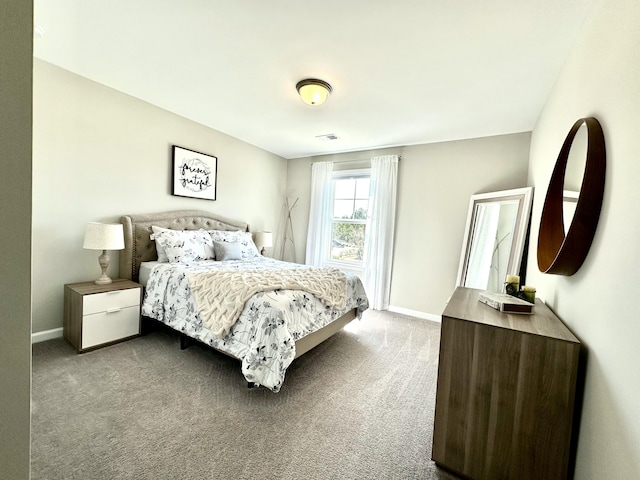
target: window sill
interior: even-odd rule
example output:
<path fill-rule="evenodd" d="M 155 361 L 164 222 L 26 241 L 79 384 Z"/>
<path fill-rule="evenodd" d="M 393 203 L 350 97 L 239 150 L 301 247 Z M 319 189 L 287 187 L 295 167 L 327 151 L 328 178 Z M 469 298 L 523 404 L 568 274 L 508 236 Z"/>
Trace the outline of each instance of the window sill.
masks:
<path fill-rule="evenodd" d="M 330 267 L 339 269 L 347 272 L 352 273 L 360 277 L 362 276 L 363 268 L 361 263 L 347 262 L 335 260 L 326 260 L 325 263 L 325 267 Z"/>

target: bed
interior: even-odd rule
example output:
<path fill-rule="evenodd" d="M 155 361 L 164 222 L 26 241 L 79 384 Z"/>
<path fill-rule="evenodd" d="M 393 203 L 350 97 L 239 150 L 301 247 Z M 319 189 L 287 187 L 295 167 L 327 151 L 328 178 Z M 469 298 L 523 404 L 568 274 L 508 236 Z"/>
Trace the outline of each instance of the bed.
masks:
<path fill-rule="evenodd" d="M 149 214 L 124 215 L 121 219 L 124 228 L 125 248 L 120 253 L 120 276 L 142 283 L 145 289 L 142 311 L 144 321 L 154 320 L 180 333 L 182 348 L 193 339 L 241 361 L 243 374 L 250 386 L 263 386 L 277 393 L 282 386 L 286 370 L 293 360 L 333 335 L 368 308 L 368 301 L 362 284 L 356 275 L 323 271 L 341 279 L 344 288 L 341 294 L 333 287 L 333 298 L 323 290 L 312 295 L 300 287 L 292 289 L 274 287 L 280 279 L 299 278 L 309 267 L 280 261 L 259 255 L 252 240 L 248 224 L 201 210 L 182 210 Z M 235 282 L 237 278 L 266 279 L 276 275 L 278 280 L 265 291 L 257 291 L 249 297 L 247 291 L 227 287 L 238 283 L 225 284 L 228 291 L 240 292 L 248 298 L 245 303 L 239 294 L 227 295 L 226 303 L 233 304 L 240 315 L 229 325 L 217 317 L 230 318 L 232 307 L 222 315 L 204 309 L 210 290 L 219 290 L 218 281 Z M 179 243 L 180 248 L 174 249 L 175 244 L 164 242 L 168 238 L 192 238 L 208 234 L 215 240 L 211 254 L 218 259 L 204 258 L 198 246 L 188 250 L 188 242 Z"/>

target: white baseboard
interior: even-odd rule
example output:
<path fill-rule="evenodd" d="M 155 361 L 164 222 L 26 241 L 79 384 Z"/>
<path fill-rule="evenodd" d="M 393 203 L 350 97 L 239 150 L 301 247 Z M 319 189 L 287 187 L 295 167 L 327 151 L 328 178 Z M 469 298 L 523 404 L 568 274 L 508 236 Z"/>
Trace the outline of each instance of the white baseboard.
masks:
<path fill-rule="evenodd" d="M 388 311 L 423 319 L 424 319 L 441 323 L 441 316 L 394 306 L 389 306 Z M 63 337 L 63 327 L 34 333 L 31 336 L 31 342 L 32 344 L 41 342 L 52 339 Z"/>
<path fill-rule="evenodd" d="M 59 338 L 63 337 L 63 327 L 58 328 L 40 332 L 32 333 L 31 338 L 31 343 L 33 344 L 52 339 Z"/>
<path fill-rule="evenodd" d="M 418 311 L 408 309 L 401 307 L 389 306 L 388 311 L 393 312 L 418 318 L 424 319 L 441 323 L 441 315 L 436 315 Z"/>
<path fill-rule="evenodd" d="M 424 319 L 441 323 L 441 316 L 394 306 L 389 306 L 388 311 L 423 319 Z M 63 327 L 34 333 L 31 336 L 31 342 L 32 344 L 41 342 L 52 339 L 63 337 Z"/>

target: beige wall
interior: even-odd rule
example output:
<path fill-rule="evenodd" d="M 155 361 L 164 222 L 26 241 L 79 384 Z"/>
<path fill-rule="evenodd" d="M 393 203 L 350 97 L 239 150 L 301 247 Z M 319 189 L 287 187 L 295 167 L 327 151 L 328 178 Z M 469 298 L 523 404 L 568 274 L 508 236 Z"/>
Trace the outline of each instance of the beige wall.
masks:
<path fill-rule="evenodd" d="M 471 194 L 522 187 L 527 185 L 527 173 L 530 137 L 528 133 L 501 136 L 327 156 L 289 160 L 289 172 L 287 182 L 287 194 L 289 198 L 300 198 L 294 217 L 298 261 L 303 263 L 308 223 L 311 165 L 315 161 L 331 160 L 338 162 L 363 160 L 380 154 L 397 154 L 401 156 L 399 167 L 397 217 L 391 292 L 391 304 L 394 308 L 427 315 L 440 315 L 455 286 L 469 201 Z M 349 163 L 340 163 L 341 168 Z"/>
<path fill-rule="evenodd" d="M 182 209 L 203 209 L 249 222 L 253 231 L 276 229 L 279 220 L 286 181 L 286 160 L 258 148 L 42 61 L 34 60 L 33 218 L 33 332 L 40 332 L 62 327 L 63 284 L 89 280 L 99 277 L 98 252 L 81 249 L 85 225 L 88 221 L 117 222 L 122 214 L 155 212 Z M 211 201 L 171 196 L 171 148 L 174 144 L 218 157 L 217 201 Z M 118 253 L 112 251 L 109 275 L 118 276 Z"/>
<path fill-rule="evenodd" d="M 532 246 L 536 243 L 543 200 L 554 163 L 567 132 L 578 118 L 595 115 L 603 126 L 606 144 L 607 166 L 604 201 L 596 235 L 589 254 L 580 270 L 570 278 L 538 273 L 535 248 L 530 248 L 528 282 L 537 286 L 539 293 L 585 345 L 588 355 L 584 399 L 577 453 L 576 480 L 587 480 L 640 478 L 640 347 L 640 327 L 637 296 L 634 292 L 640 270 L 640 215 L 640 160 L 640 116 L 640 3 L 636 0 L 601 0 L 576 45 L 533 131 L 531 151 L 530 180 L 538 192 L 533 211 Z"/>
<path fill-rule="evenodd" d="M 30 443 L 31 305 L 31 205 L 32 64 L 31 60 L 33 27 L 32 18 L 33 10 L 32 3 L 19 0 L 3 0 L 0 4 L 0 100 L 0 162 L 2 169 L 0 176 L 0 243 L 2 247 L 2 258 L 0 262 L 0 327 L 2 331 L 2 345 L 0 349 L 0 478 L 20 480 L 29 478 Z"/>

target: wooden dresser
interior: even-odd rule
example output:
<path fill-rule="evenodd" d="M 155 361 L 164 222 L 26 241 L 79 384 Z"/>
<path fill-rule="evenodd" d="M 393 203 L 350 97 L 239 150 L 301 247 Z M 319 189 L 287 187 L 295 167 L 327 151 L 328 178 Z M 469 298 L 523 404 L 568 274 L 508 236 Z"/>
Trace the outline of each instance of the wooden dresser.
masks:
<path fill-rule="evenodd" d="M 502 313 L 478 301 L 479 290 L 458 287 L 443 312 L 441 333 L 432 458 L 438 465 L 469 478 L 490 480 L 513 479 L 550 480 L 567 479 L 580 342 L 543 302 L 537 299 L 533 315 Z"/>

